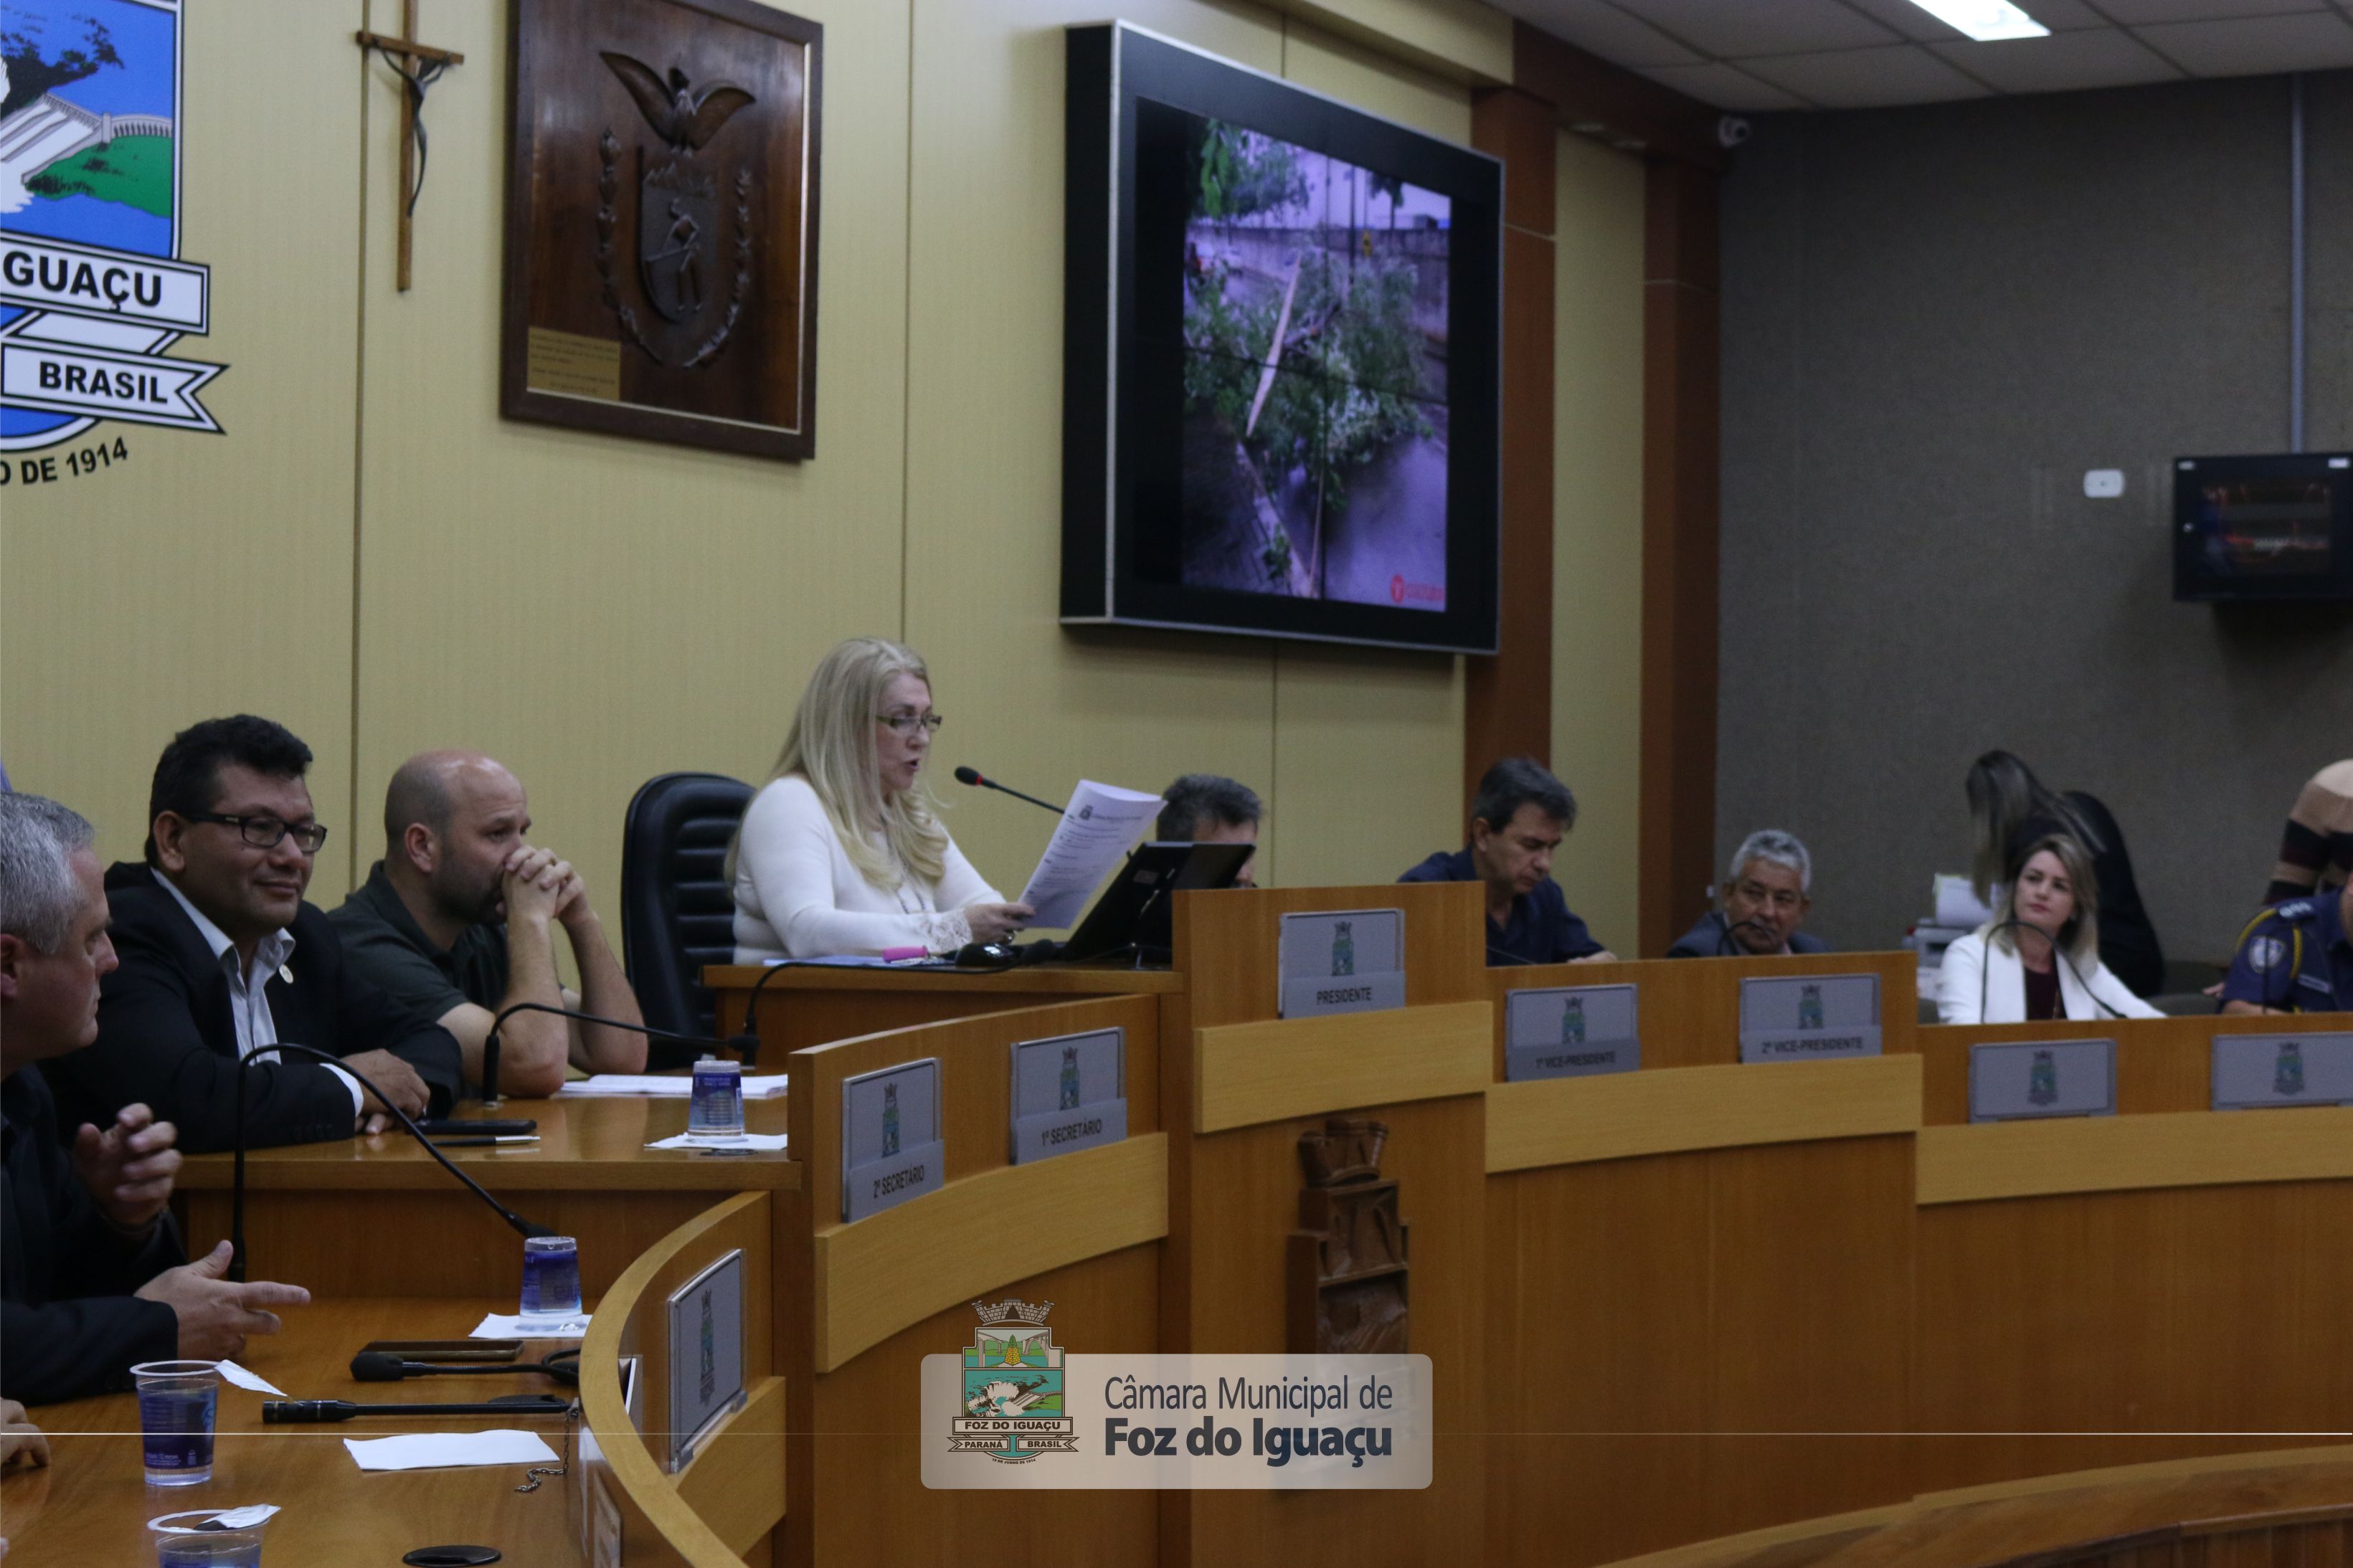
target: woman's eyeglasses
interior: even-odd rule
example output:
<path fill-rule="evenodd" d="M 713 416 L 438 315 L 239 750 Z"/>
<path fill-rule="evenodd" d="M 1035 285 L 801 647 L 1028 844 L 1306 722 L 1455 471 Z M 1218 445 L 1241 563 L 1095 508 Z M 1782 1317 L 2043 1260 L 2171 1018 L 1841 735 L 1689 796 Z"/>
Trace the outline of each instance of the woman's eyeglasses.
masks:
<path fill-rule="evenodd" d="M 936 713 L 912 714 L 912 712 L 893 715 L 877 715 L 877 721 L 886 726 L 901 737 L 912 737 L 919 729 L 934 737 L 944 722 L 944 717 Z"/>

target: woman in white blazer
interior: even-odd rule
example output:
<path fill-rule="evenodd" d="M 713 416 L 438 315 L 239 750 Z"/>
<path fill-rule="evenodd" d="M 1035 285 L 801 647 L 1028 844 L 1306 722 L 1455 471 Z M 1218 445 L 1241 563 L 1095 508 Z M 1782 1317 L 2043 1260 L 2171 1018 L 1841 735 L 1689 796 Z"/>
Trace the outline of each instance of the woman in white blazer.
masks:
<path fill-rule="evenodd" d="M 829 650 L 813 672 L 769 781 L 748 807 L 725 864 L 734 896 L 735 962 L 887 952 L 897 948 L 949 953 L 971 942 L 997 942 L 1018 931 L 1034 913 L 1027 904 L 1007 902 L 971 866 L 939 821 L 919 777 L 942 720 L 934 710 L 926 666 L 913 651 L 882 638 L 853 638 Z"/>
<path fill-rule="evenodd" d="M 1939 1015 L 1945 1025 L 2161 1016 L 2114 976 L 2099 960 L 2096 919 L 2097 890 L 2087 852 L 2071 836 L 2045 835 L 2027 846 L 1990 922 L 1948 946 L 1940 969 Z"/>

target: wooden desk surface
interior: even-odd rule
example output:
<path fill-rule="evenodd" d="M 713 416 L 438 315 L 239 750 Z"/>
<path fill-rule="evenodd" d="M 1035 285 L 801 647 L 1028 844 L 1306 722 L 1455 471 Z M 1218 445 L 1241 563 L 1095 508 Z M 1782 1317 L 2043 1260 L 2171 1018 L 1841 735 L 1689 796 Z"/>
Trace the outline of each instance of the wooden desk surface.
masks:
<path fill-rule="evenodd" d="M 1184 988 L 1185 976 L 1167 969 L 1135 969 L 1116 963 L 1027 966 L 1008 971 L 897 969 L 873 966 L 786 965 L 767 985 L 765 991 L 870 991 L 879 989 L 914 992 L 1015 992 L 1026 994 L 1089 995 L 1176 993 Z M 705 967 L 702 983 L 712 991 L 749 991 L 772 966 L 724 964 Z"/>
<path fill-rule="evenodd" d="M 564 1097 L 543 1100 L 509 1099 L 495 1114 L 470 1104 L 460 1117 L 537 1121 L 538 1144 L 445 1149 L 444 1153 L 493 1191 L 691 1189 L 716 1192 L 798 1188 L 801 1168 L 782 1152 L 726 1154 L 648 1150 L 646 1143 L 684 1131 L 689 1105 L 685 1098 Z M 404 1131 L 249 1152 L 247 1180 L 249 1190 L 459 1190 L 450 1177 Z M 224 1153 L 192 1157 L 184 1164 L 176 1184 L 185 1191 L 226 1191 L 232 1182 L 233 1156 Z M 786 1101 L 780 1098 L 746 1101 L 746 1130 L 775 1134 L 786 1131 Z"/>
<path fill-rule="evenodd" d="M 361 1471 L 339 1440 L 417 1431 L 469 1431 L 507 1426 L 536 1431 L 561 1457 L 566 1447 L 564 1420 L 545 1417 L 364 1417 L 339 1425 L 263 1426 L 263 1395 L 223 1384 L 219 1402 L 215 1476 L 208 1484 L 165 1489 L 143 1485 L 136 1399 L 125 1394 L 43 1406 L 31 1415 L 51 1438 L 51 1465 L 0 1479 L 0 1530 L 10 1541 L 9 1568 L 64 1568 L 153 1563 L 146 1520 L 186 1509 L 274 1503 L 281 1508 L 265 1540 L 265 1564 L 393 1563 L 417 1546 L 459 1542 L 493 1545 L 504 1553 L 501 1568 L 568 1568 L 580 1563 L 578 1475 L 545 1479 L 536 1492 L 518 1495 L 522 1466 L 373 1473 Z M 569 1394 L 543 1377 L 442 1377 L 394 1384 L 357 1384 L 348 1374 L 350 1357 L 375 1338 L 461 1338 L 480 1317 L 480 1301 L 353 1300 L 291 1310 L 280 1336 L 252 1341 L 240 1363 L 295 1396 L 385 1402 L 469 1401 L 543 1390 Z M 523 1352 L 534 1360 L 554 1345 L 534 1342 Z"/>

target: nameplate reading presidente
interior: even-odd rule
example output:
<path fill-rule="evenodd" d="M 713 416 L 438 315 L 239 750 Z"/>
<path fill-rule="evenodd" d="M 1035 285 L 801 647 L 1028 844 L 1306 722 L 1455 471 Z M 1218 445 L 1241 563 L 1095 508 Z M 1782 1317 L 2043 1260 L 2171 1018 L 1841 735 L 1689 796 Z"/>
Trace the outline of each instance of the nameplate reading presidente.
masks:
<path fill-rule="evenodd" d="M 1399 1008 L 1406 1003 L 1402 909 L 1387 909 L 1293 913 L 1280 917 L 1278 1016 L 1288 1018 Z"/>
<path fill-rule="evenodd" d="M 844 1222 L 859 1220 L 941 1187 L 944 1170 L 939 1058 L 929 1058 L 846 1079 L 841 1085 L 842 1129 L 842 1206 Z"/>
<path fill-rule="evenodd" d="M 2319 1105 L 2353 1104 L 2353 1033 L 2221 1035 L 2213 1038 L 2211 1063 L 2212 1108 L 2217 1110 Z"/>
<path fill-rule="evenodd" d="M 1745 1063 L 1874 1056 L 1882 1052 L 1879 976 L 1871 973 L 1753 978 L 1741 981 L 1739 1016 L 1740 1059 Z"/>
<path fill-rule="evenodd" d="M 1121 1141 L 1127 1135 L 1127 1108 L 1124 1093 L 1124 1028 L 1113 1028 L 1016 1043 L 1011 1047 L 1010 1163 L 1019 1164 Z"/>
<path fill-rule="evenodd" d="M 1506 1080 L 1514 1081 L 1630 1072 L 1640 1068 L 1637 986 L 1628 984 L 1521 990 L 1510 993 L 1506 1009 Z"/>
<path fill-rule="evenodd" d="M 2116 1043 L 2108 1038 L 1978 1044 L 1969 1049 L 1969 1115 L 1972 1122 L 2116 1114 Z"/>

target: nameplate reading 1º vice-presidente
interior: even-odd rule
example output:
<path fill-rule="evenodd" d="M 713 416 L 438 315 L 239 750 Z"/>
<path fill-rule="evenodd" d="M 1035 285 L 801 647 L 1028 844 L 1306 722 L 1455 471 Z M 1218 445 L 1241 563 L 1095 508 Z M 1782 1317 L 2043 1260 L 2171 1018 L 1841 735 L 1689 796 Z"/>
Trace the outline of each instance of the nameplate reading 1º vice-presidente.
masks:
<path fill-rule="evenodd" d="M 1882 1049 L 1879 977 L 1869 973 L 1744 979 L 1740 985 L 1739 1041 L 1741 1061 L 1746 1063 L 1880 1055 Z"/>
<path fill-rule="evenodd" d="M 1522 990 L 1510 993 L 1506 1009 L 1506 1081 L 1631 1072 L 1640 1067 L 1637 986 L 1626 984 Z"/>
<path fill-rule="evenodd" d="M 2213 1037 L 2211 1061 L 2212 1108 L 2217 1110 L 2304 1106 L 2353 1104 L 2353 1033 L 2221 1035 Z"/>
<path fill-rule="evenodd" d="M 2116 1043 L 2106 1039 L 1978 1044 L 1970 1047 L 1969 1070 L 1970 1121 L 1976 1122 L 2045 1118 L 2113 1115 L 2116 1111 Z"/>
<path fill-rule="evenodd" d="M 1406 1000 L 1401 908 L 1292 913 L 1282 916 L 1279 942 L 1279 1016 L 1285 1018 L 1400 1008 Z"/>
<path fill-rule="evenodd" d="M 1010 1163 L 1019 1164 L 1120 1141 L 1127 1135 L 1127 1107 L 1124 1096 L 1124 1028 L 1113 1028 L 1016 1043 L 1011 1047 Z"/>
<path fill-rule="evenodd" d="M 847 1079 L 841 1085 L 842 1129 L 842 1204 L 844 1222 L 859 1220 L 941 1187 L 944 1166 L 939 1058 L 927 1058 Z"/>

